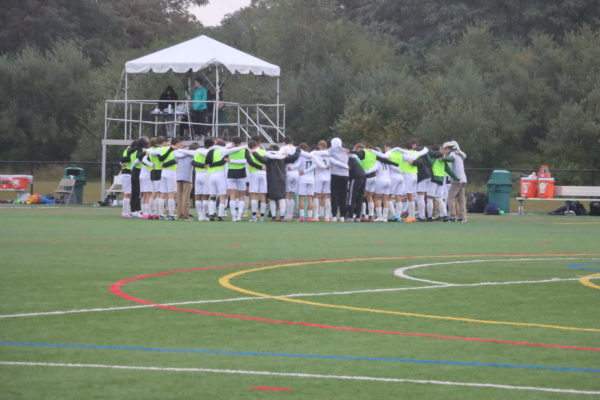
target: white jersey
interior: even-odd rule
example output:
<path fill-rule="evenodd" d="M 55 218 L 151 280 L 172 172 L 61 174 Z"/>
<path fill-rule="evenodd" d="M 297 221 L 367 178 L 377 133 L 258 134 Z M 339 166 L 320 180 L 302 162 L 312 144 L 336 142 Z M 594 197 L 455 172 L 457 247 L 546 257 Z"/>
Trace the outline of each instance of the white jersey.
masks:
<path fill-rule="evenodd" d="M 331 181 L 331 157 L 329 153 L 321 155 L 321 153 L 314 155 L 315 159 L 319 161 L 323 166 L 318 166 L 315 170 L 315 181 L 327 182 Z"/>
<path fill-rule="evenodd" d="M 303 171 L 299 178 L 299 183 L 301 184 L 310 183 L 314 184 L 315 176 L 315 170 L 318 165 L 316 160 L 314 156 L 308 156 L 301 155 L 298 160 L 299 162 L 299 171 Z"/>

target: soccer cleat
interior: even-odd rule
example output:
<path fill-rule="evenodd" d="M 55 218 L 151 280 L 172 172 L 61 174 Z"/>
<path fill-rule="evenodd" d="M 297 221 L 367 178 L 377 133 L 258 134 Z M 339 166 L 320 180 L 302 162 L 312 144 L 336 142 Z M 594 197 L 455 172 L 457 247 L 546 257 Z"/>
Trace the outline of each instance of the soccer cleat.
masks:
<path fill-rule="evenodd" d="M 258 222 L 258 217 L 257 219 L 256 215 L 253 215 L 249 220 L 249 222 Z"/>
<path fill-rule="evenodd" d="M 150 219 L 148 215 L 142 215 L 141 218 L 142 219 L 146 220 Z"/>
<path fill-rule="evenodd" d="M 330 218 L 326 218 L 325 217 L 324 222 L 330 222 L 333 220 L 328 219 Z"/>
<path fill-rule="evenodd" d="M 121 218 L 130 218 L 132 217 L 128 214 L 122 213 L 120 215 Z"/>
<path fill-rule="evenodd" d="M 406 218 L 405 217 L 404 222 L 410 222 L 408 223 L 416 222 L 418 221 L 414 218 Z"/>
<path fill-rule="evenodd" d="M 171 220 L 169 221 L 174 221 L 176 219 L 175 216 L 170 215 L 165 219 Z"/>
<path fill-rule="evenodd" d="M 302 217 L 298 219 L 297 222 L 305 222 L 305 218 L 303 217 Z"/>
<path fill-rule="evenodd" d="M 332 217 L 331 220 L 333 222 L 337 222 L 337 217 Z M 326 218 L 326 221 L 327 222 L 330 222 L 328 221 L 327 220 Z M 341 216 L 340 218 L 342 218 Z"/>
<path fill-rule="evenodd" d="M 264 222 L 265 221 L 265 217 L 263 216 L 261 216 L 259 220 L 260 222 Z"/>
<path fill-rule="evenodd" d="M 399 220 L 399 218 L 398 217 L 394 215 L 395 216 L 393 216 L 386 221 L 390 222 L 398 222 Z"/>
<path fill-rule="evenodd" d="M 344 217 L 340 217 L 339 220 L 340 222 L 344 222 L 345 221 Z M 352 218 L 349 219 L 352 220 Z"/>
<path fill-rule="evenodd" d="M 223 217 L 219 216 L 217 219 L 217 221 L 221 222 L 224 221 Z"/>

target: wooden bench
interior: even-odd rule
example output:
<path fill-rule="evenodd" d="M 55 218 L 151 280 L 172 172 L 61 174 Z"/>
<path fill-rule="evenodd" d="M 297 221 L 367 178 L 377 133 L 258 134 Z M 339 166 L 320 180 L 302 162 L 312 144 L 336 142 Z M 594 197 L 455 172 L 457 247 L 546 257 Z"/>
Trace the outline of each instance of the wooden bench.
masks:
<path fill-rule="evenodd" d="M 519 201 L 518 210 L 518 215 L 524 215 L 524 201 L 563 201 L 561 202 L 569 201 L 589 201 L 600 200 L 600 186 L 555 186 L 554 191 L 554 198 L 531 198 L 519 197 L 515 198 Z"/>

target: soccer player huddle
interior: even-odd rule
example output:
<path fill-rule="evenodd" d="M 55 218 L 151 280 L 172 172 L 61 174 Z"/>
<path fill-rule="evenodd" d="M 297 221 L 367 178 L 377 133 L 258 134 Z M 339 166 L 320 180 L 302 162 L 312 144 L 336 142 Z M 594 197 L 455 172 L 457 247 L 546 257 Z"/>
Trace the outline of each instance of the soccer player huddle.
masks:
<path fill-rule="evenodd" d="M 263 149 L 257 136 L 246 143 L 239 137 L 234 137 L 230 143 L 218 138 L 206 138 L 202 144 L 195 142 L 185 149 L 180 138 L 168 140 L 161 136 L 136 140 L 121 154 L 121 180 L 124 196 L 121 216 L 125 218 L 180 220 L 191 220 L 189 202 L 193 188 L 197 221 L 222 221 L 229 217 L 233 221 L 242 221 L 246 216 L 250 222 L 264 221 L 267 216 L 276 221 L 316 222 L 321 221 L 385 222 L 466 221 L 465 185 L 467 181 L 464 168 L 465 155 L 456 141 L 449 141 L 440 146 L 423 147 L 414 139 L 399 147 L 387 142 L 382 149 L 357 143 L 350 149 L 344 148 L 340 138 L 331 139 L 330 147 L 323 139 L 313 146 L 303 143 L 295 146 L 291 137 L 287 135 L 282 146 L 272 145 Z"/>

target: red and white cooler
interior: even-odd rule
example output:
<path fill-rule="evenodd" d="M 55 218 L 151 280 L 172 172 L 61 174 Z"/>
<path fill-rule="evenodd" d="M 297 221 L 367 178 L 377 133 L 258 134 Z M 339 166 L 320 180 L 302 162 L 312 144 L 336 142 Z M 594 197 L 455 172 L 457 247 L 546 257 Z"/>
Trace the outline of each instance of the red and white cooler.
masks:
<path fill-rule="evenodd" d="M 538 194 L 538 181 L 537 177 L 522 177 L 520 183 L 520 197 L 527 198 L 536 198 Z"/>

